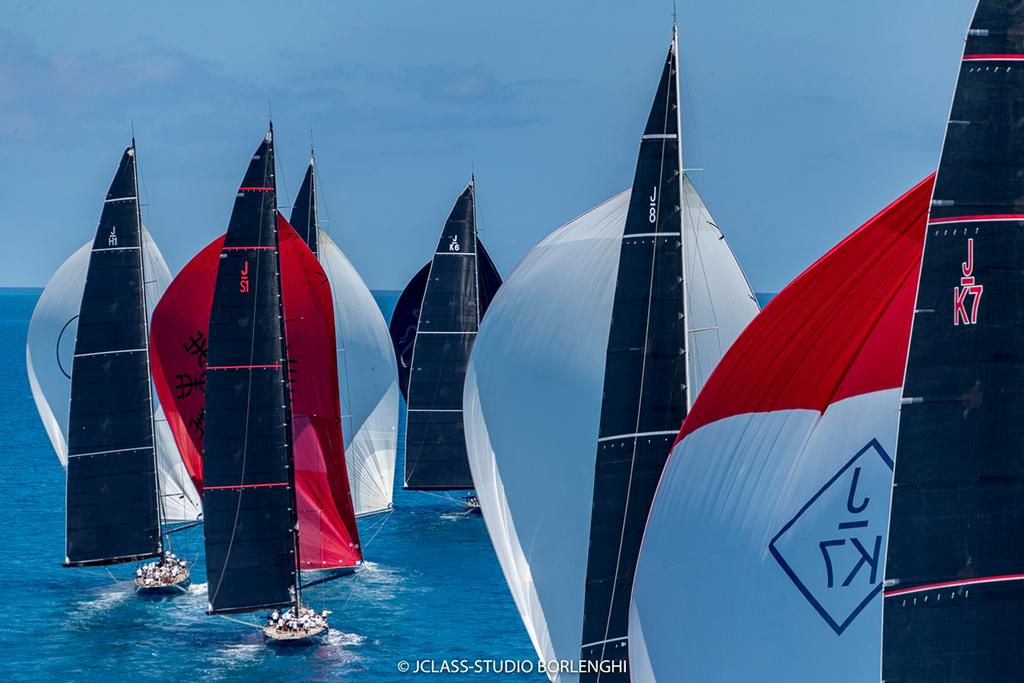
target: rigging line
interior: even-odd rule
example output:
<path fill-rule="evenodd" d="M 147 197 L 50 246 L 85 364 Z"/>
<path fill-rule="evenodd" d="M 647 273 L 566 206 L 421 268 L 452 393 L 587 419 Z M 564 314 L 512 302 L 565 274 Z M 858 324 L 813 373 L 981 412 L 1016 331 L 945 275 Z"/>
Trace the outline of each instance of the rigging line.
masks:
<path fill-rule="evenodd" d="M 246 626 L 262 630 L 263 626 L 247 621 L 226 615 L 222 614 L 215 614 L 214 616 Z"/>
<path fill-rule="evenodd" d="M 393 513 L 393 509 L 391 509 L 377 527 L 376 529 L 367 542 L 362 544 L 362 548 L 365 550 L 370 545 L 387 523 L 390 519 Z"/>
<path fill-rule="evenodd" d="M 638 443 L 638 439 L 634 438 L 631 456 L 630 469 L 621 525 L 615 570 L 612 576 L 611 593 L 604 634 L 604 641 L 601 647 L 601 660 L 605 657 L 619 577 L 626 526 L 629 510 Z M 650 274 L 645 325 L 644 351 L 641 366 L 638 400 L 634 432 L 639 432 L 643 409 L 643 399 L 645 383 L 646 363 L 649 354 L 650 336 L 650 321 L 654 295 L 654 283 L 657 259 L 657 240 L 652 240 Z M 666 149 L 668 140 L 663 138 L 659 170 L 659 193 L 664 197 L 663 191 Z M 667 135 L 669 119 L 670 91 L 666 95 L 663 133 Z M 656 216 L 655 233 L 660 229 L 662 214 L 660 206 Z M 685 326 L 689 322 L 684 320 L 684 349 L 686 339 Z M 600 681 L 601 674 L 599 671 L 596 681 Z M 671 89 L 672 85 L 671 79 L 667 85 Z M 672 181 L 676 181 L 677 176 L 673 175 Z M 678 73 L 678 60 L 671 60 L 677 62 L 676 67 Z"/>
<path fill-rule="evenodd" d="M 104 569 L 114 584 L 117 585 L 119 582 L 108 567 L 104 566 Z"/>

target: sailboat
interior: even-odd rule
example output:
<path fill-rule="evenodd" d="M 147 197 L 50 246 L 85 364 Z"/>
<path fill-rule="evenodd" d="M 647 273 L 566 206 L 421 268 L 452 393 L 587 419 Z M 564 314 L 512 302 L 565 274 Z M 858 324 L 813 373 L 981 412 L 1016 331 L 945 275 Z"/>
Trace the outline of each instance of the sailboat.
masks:
<path fill-rule="evenodd" d="M 36 406 L 58 458 L 66 470 L 67 495 L 65 567 L 96 566 L 159 558 L 158 563 L 138 568 L 138 576 L 149 576 L 159 567 L 160 581 L 136 581 L 140 590 L 174 589 L 188 585 L 189 568 L 172 554 L 168 534 L 194 526 L 201 517 L 199 497 L 179 459 L 160 404 L 153 396 L 149 376 L 148 326 L 152 310 L 170 279 L 168 267 L 140 217 L 135 140 L 124 152 L 105 199 L 96 236 L 75 252 L 55 273 L 40 296 L 30 321 L 26 351 L 28 375 Z"/>
<path fill-rule="evenodd" d="M 541 659 L 581 662 L 580 670 L 549 673 L 554 680 L 627 680 L 627 607 L 643 527 L 659 474 L 689 406 L 727 348 L 758 311 L 756 300 L 725 239 L 684 171 L 681 158 L 677 40 L 674 33 L 640 145 L 633 186 L 552 233 L 523 259 L 503 286 L 482 327 L 467 371 L 464 404 L 470 465 L 490 537 L 525 626 Z"/>
<path fill-rule="evenodd" d="M 363 561 L 343 453 L 332 291 L 322 268 L 302 239 L 277 211 L 272 128 L 253 156 L 236 197 L 227 233 L 203 249 L 175 278 L 154 314 L 152 336 L 156 386 L 167 407 L 168 420 L 191 477 L 203 495 L 210 614 L 274 610 L 263 632 L 272 641 L 304 641 L 327 631 L 326 617 L 301 606 L 301 572 L 325 572 L 314 584 L 350 573 Z"/>
<path fill-rule="evenodd" d="M 635 682 L 686 679 L 705 681 L 764 680 L 859 682 L 878 679 L 883 555 L 902 381 L 932 178 L 923 181 L 828 252 L 771 300 L 729 349 L 693 405 L 678 436 L 655 496 L 637 564 L 629 616 L 630 672 Z"/>
<path fill-rule="evenodd" d="M 475 180 L 471 180 L 456 202 L 445 223 L 433 257 L 409 282 L 398 300 L 390 325 L 390 332 L 398 364 L 400 387 L 407 402 L 404 489 L 420 491 L 472 490 L 474 486 L 467 457 L 462 410 L 462 395 L 467 363 L 480 323 L 501 283 L 501 277 L 477 234 Z M 471 510 L 478 507 L 475 495 L 465 497 L 464 504 Z"/>
<path fill-rule="evenodd" d="M 885 573 L 881 671 L 885 681 L 1007 681 L 1024 679 L 1021 603 L 1024 592 L 1024 426 L 1020 415 L 1024 400 L 1024 360 L 1020 353 L 1024 322 L 1021 294 L 1024 281 L 1024 140 L 1020 121 L 1024 96 L 1024 2 L 1005 0 L 980 0 L 968 32 L 930 206 L 900 410 Z"/>
<path fill-rule="evenodd" d="M 395 468 L 399 406 L 399 382 L 387 324 L 372 294 L 353 265 L 326 231 L 320 227 L 317 197 L 317 175 L 313 153 L 291 211 L 290 223 L 320 263 L 330 285 L 334 309 L 333 324 L 336 336 L 344 449 L 356 517 L 373 515 L 391 510 Z"/>
<path fill-rule="evenodd" d="M 1024 21 L 1024 3 L 981 0 L 968 33 L 937 176 L 921 184 L 830 252 L 779 295 L 731 349 L 685 422 L 650 514 L 636 578 L 630 623 L 632 673 L 638 681 L 665 680 L 684 670 L 695 680 L 757 679 L 854 681 L 1012 681 L 1023 676 L 1020 604 L 1024 576 L 1019 539 L 1024 496 L 1021 492 L 1019 305 L 1022 173 L 1019 103 L 1024 95 L 1019 38 Z"/>

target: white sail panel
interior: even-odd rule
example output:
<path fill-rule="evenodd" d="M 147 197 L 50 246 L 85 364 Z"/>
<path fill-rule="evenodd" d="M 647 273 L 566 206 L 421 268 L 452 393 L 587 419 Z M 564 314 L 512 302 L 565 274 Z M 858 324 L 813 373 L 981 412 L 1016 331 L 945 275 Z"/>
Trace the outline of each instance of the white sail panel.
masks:
<path fill-rule="evenodd" d="M 596 450 L 607 347 L 620 250 L 630 193 L 626 191 L 549 235 L 522 260 L 502 286 L 487 313 L 474 346 L 468 370 L 464 399 L 465 424 L 470 464 L 488 530 L 510 589 L 537 652 L 545 659 L 579 659 Z"/>
<path fill-rule="evenodd" d="M 759 310 L 757 302 L 746 278 L 720 230 L 689 178 L 684 175 L 682 181 L 683 220 L 688 327 L 689 394 L 691 401 L 696 397 L 720 359 Z"/>
<path fill-rule="evenodd" d="M 673 452 L 648 523 L 630 610 L 631 669 L 634 681 L 655 682 L 671 674 L 675 680 L 709 681 L 750 681 L 755 680 L 856 682 L 877 679 L 880 664 L 881 570 L 884 560 L 884 543 L 875 553 L 874 539 L 886 529 L 892 471 L 886 460 L 894 452 L 900 392 L 899 388 L 850 398 L 830 406 L 823 416 L 816 410 L 773 411 L 728 417 L 688 436 Z M 865 505 L 860 514 L 849 514 L 845 505 L 852 496 L 854 508 Z M 862 543 L 867 559 L 852 545 L 851 537 Z M 844 530 L 843 525 L 866 523 L 863 528 Z"/>
<path fill-rule="evenodd" d="M 62 466 L 67 464 L 67 435 L 70 406 L 70 380 L 79 312 L 93 241 L 89 240 L 66 260 L 49 280 L 38 300 L 30 321 L 26 347 L 27 370 L 33 397 L 44 426 Z"/>
<path fill-rule="evenodd" d="M 154 415 L 155 441 L 163 509 L 163 521 L 168 522 L 194 521 L 200 518 L 202 509 L 200 496 L 190 478 L 178 451 L 155 389 L 151 387 Z M 151 321 L 153 312 L 172 279 L 169 269 L 149 231 L 143 225 L 143 262 L 146 279 L 145 286 L 147 317 Z"/>
<path fill-rule="evenodd" d="M 387 325 L 377 303 L 355 268 L 326 232 L 320 229 L 318 257 L 331 285 L 334 305 L 344 448 L 355 512 L 359 516 L 383 511 L 391 508 L 396 457 L 399 402 L 398 376 Z"/>

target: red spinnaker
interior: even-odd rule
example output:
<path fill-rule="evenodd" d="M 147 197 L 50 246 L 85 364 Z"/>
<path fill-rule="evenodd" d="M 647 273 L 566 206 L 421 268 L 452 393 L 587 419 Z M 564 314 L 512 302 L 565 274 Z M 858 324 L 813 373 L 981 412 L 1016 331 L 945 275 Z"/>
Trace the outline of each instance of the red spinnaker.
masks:
<path fill-rule="evenodd" d="M 304 241 L 279 214 L 278 218 L 282 285 L 291 388 L 294 451 L 296 472 L 301 568 L 306 570 L 351 567 L 362 559 L 343 448 L 333 301 L 329 282 L 321 266 Z"/>
<path fill-rule="evenodd" d="M 333 305 L 329 283 L 318 261 L 290 225 L 278 215 L 282 290 L 289 355 L 301 566 L 305 570 L 354 567 L 362 558 L 343 450 Z M 220 237 L 197 254 L 174 279 L 155 310 L 151 326 L 151 354 L 154 383 L 181 456 L 197 489 L 202 492 L 202 450 L 207 333 L 215 280 L 224 237 Z"/>

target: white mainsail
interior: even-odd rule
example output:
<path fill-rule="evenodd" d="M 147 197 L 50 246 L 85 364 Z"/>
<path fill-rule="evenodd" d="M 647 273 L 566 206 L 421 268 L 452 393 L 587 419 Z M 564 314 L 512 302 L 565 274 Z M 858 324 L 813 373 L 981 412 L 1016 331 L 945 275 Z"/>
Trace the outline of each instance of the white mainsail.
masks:
<path fill-rule="evenodd" d="M 377 303 L 355 268 L 324 230 L 318 232 L 318 257 L 331 285 L 334 306 L 344 449 L 355 513 L 358 517 L 391 509 L 396 456 L 399 401 L 398 376 L 387 325 Z"/>
<path fill-rule="evenodd" d="M 35 307 L 29 326 L 26 353 L 28 376 L 35 403 L 45 428 L 62 466 L 67 465 L 67 438 L 71 384 L 70 378 L 79 311 L 93 242 L 90 240 L 65 261 L 48 282 Z M 201 501 L 178 453 L 155 391 L 153 390 L 155 434 L 164 520 L 172 522 L 193 521 L 201 516 Z M 147 310 L 150 315 L 171 279 L 170 271 L 149 232 L 143 226 L 144 260 Z"/>

